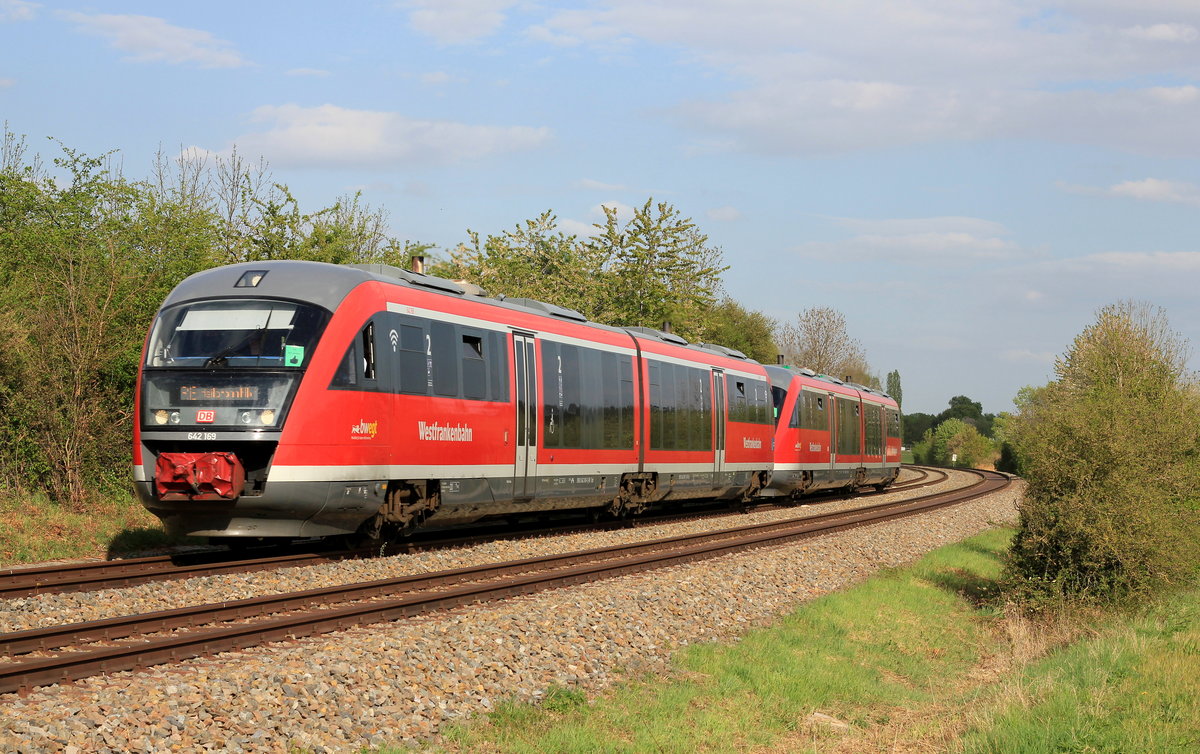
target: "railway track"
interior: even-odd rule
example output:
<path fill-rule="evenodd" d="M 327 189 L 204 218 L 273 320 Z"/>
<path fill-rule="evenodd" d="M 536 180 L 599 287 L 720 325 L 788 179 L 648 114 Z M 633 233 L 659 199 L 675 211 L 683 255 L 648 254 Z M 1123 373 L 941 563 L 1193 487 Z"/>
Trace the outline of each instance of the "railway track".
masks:
<path fill-rule="evenodd" d="M 41 686 L 111 672 L 141 668 L 287 639 L 334 631 L 366 623 L 393 620 L 423 613 L 670 566 L 756 548 L 765 547 L 934 510 L 995 492 L 1010 483 L 1008 476 L 994 472 L 975 472 L 981 479 L 968 487 L 919 497 L 806 517 L 600 549 L 263 597 L 0 635 L 0 693 L 22 692 Z"/>
<path fill-rule="evenodd" d="M 280 552 L 280 548 L 265 548 L 259 557 L 231 559 L 229 551 L 220 550 L 105 561 L 96 561 L 0 570 L 0 600 L 51 593 L 90 591 L 111 588 L 123 588 L 151 582 L 314 565 L 342 560 L 371 557 L 381 554 L 380 547 L 324 552 Z M 427 536 L 388 546 L 383 554 L 399 554 L 431 549 L 463 546 L 514 535 L 514 529 L 478 535 Z M 947 478 L 946 472 L 935 469 L 914 468 L 919 477 L 889 487 L 888 493 L 938 484 Z M 680 521 L 697 516 L 697 510 L 648 516 L 614 525 L 642 527 Z M 570 526 L 558 525 L 551 527 L 523 528 L 515 532 L 518 536 L 541 536 L 596 528 L 594 523 Z"/>

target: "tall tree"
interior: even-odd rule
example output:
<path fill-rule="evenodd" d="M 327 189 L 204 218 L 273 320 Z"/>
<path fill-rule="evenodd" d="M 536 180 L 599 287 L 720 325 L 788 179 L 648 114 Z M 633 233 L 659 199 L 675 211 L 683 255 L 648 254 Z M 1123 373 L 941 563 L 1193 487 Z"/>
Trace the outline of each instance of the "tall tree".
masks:
<path fill-rule="evenodd" d="M 201 268 L 206 248 L 191 235 L 209 219 L 195 208 L 155 200 L 143 187 L 105 169 L 106 157 L 90 158 L 64 147 L 64 156 L 55 160 L 66 181 L 10 165 L 0 175 L 0 208 L 5 285 L 0 294 L 0 368 L 8 388 L 1 399 L 3 476 L 14 486 L 38 485 L 54 500 L 82 510 L 96 482 L 116 468 L 126 468 L 132 388 L 145 329 L 161 298 L 182 277 Z"/>
<path fill-rule="evenodd" d="M 860 342 L 849 335 L 844 314 L 835 309 L 827 307 L 814 307 L 800 313 L 795 322 L 781 324 L 776 332 L 776 340 L 787 362 L 795 366 L 809 368 L 819 373 L 840 378 L 848 377 L 853 381 L 873 387 L 879 387 L 879 379 L 870 373 L 865 354 Z"/>
<path fill-rule="evenodd" d="M 886 379 L 886 391 L 902 408 L 902 390 L 900 373 L 896 370 L 888 372 Z"/>
<path fill-rule="evenodd" d="M 607 312 L 607 276 L 603 257 L 580 243 L 577 237 L 559 230 L 556 216 L 549 210 L 501 234 L 481 237 L 479 233 L 468 230 L 469 242 L 458 246 L 451 254 L 448 261 L 435 264 L 430 270 L 435 275 L 468 281 L 480 286 L 491 295 L 503 295 L 510 298 L 534 298 L 577 310 L 592 319 L 603 320 Z"/>
<path fill-rule="evenodd" d="M 991 436 L 993 422 L 996 416 L 982 412 L 982 404 L 973 400 L 966 396 L 961 395 L 950 398 L 948 408 L 936 416 L 933 423 L 935 427 L 943 422 L 952 419 L 960 419 L 974 426 L 978 431 L 986 436 Z"/>
<path fill-rule="evenodd" d="M 558 230 L 556 217 L 549 211 L 504 233 L 485 237 L 469 231 L 471 241 L 456 248 L 448 261 L 431 268 L 435 274 L 475 282 L 493 295 L 536 298 L 578 310 L 591 320 L 616 326 L 660 326 L 669 321 L 676 332 L 689 340 L 704 339 L 720 294 L 720 276 L 724 269 L 721 250 L 708 244 L 707 237 L 673 206 L 649 200 L 622 224 L 615 209 L 605 207 L 605 223 L 596 225 L 597 234 L 585 240 Z"/>
<path fill-rule="evenodd" d="M 605 222 L 597 235 L 587 240 L 584 245 L 606 261 L 606 268 L 611 276 L 608 322 L 619 325 L 660 327 L 667 322 L 684 337 L 694 338 L 703 314 L 714 306 L 718 299 L 721 275 L 728 267 L 722 263 L 723 254 L 720 249 L 709 245 L 707 236 L 670 204 L 649 198 L 627 223 L 621 224 L 616 209 L 605 206 Z"/>
<path fill-rule="evenodd" d="M 699 335 L 704 341 L 736 349 L 763 363 L 774 365 L 778 351 L 773 338 L 775 325 L 774 321 L 761 312 L 748 310 L 729 297 L 725 297 L 707 313 L 703 321 L 703 331 Z"/>

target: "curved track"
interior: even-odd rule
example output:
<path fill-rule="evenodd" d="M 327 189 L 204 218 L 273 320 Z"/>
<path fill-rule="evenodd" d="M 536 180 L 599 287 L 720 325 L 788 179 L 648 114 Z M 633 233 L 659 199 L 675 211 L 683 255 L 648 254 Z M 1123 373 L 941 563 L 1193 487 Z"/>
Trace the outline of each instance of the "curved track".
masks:
<path fill-rule="evenodd" d="M 540 536 L 597 528 L 595 523 L 573 525 L 531 526 L 497 528 L 494 524 L 486 534 L 463 536 L 460 532 L 450 536 L 437 532 L 425 533 L 411 540 L 379 547 L 327 552 L 296 552 L 296 548 L 263 548 L 259 557 L 232 556 L 226 549 L 107 561 L 96 561 L 0 570 L 0 600 L 42 594 L 122 588 L 150 582 L 313 565 L 343 560 L 467 545 L 512 536 Z M 703 515 L 702 510 L 694 507 L 684 511 L 645 516 L 633 520 L 605 525 L 641 527 L 688 519 Z M 939 483 L 948 477 L 944 471 L 909 466 L 921 476 L 891 486 L 886 492 L 916 489 Z M 730 515 L 726 506 L 721 505 L 719 515 Z M 825 501 L 830 497 L 822 496 L 810 500 Z"/>
<path fill-rule="evenodd" d="M 122 670 L 129 670 L 376 622 L 392 620 L 432 611 L 644 571 L 797 540 L 930 511 L 990 494 L 1007 486 L 1011 478 L 1001 473 L 974 471 L 981 479 L 968 487 L 907 500 L 865 506 L 849 510 L 633 544 L 307 591 L 0 635 L 0 650 L 8 660 L 0 663 L 0 692 L 26 691 L 34 687 Z M 69 648 L 50 657 L 28 655 L 61 648 Z"/>

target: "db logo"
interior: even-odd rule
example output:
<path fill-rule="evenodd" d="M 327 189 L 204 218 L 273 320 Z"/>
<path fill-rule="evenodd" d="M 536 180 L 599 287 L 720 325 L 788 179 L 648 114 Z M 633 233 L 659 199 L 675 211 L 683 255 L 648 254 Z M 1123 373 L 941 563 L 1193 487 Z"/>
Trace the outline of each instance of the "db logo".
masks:
<path fill-rule="evenodd" d="M 215 420 L 215 410 L 198 410 L 196 414 L 196 423 L 213 423 Z"/>

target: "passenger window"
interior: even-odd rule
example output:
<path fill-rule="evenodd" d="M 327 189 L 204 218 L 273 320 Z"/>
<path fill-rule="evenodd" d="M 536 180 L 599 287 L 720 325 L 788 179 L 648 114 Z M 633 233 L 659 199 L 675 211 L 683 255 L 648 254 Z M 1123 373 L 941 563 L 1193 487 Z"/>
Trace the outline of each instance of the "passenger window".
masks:
<path fill-rule="evenodd" d="M 358 383 L 357 374 L 356 363 L 358 359 L 356 344 L 352 343 L 341 361 L 337 372 L 335 373 L 332 384 L 335 387 L 356 387 Z"/>
<path fill-rule="evenodd" d="M 458 365 L 458 347 L 454 325 L 444 322 L 432 321 L 431 326 L 431 337 L 432 375 L 434 394 L 456 398 L 459 394 Z"/>
<path fill-rule="evenodd" d="M 374 332 L 374 324 L 372 321 L 362 332 L 362 352 L 363 356 L 362 367 L 362 372 L 364 379 L 372 380 L 376 378 L 376 366 Z"/>
<path fill-rule="evenodd" d="M 399 330 L 399 346 L 400 390 L 405 393 L 423 395 L 427 395 L 432 384 L 432 371 L 430 350 L 427 336 L 421 327 L 401 324 Z"/>
<path fill-rule="evenodd" d="M 466 334 L 462 334 L 461 359 L 463 390 L 464 397 L 470 399 L 487 399 L 487 379 L 482 337 Z"/>

